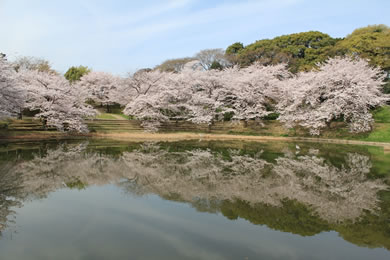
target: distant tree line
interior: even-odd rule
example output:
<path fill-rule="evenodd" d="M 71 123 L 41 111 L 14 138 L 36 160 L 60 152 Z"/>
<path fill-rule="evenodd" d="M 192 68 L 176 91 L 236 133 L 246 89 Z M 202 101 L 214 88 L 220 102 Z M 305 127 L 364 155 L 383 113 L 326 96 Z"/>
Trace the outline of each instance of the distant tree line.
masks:
<path fill-rule="evenodd" d="M 281 63 L 287 63 L 289 71 L 295 73 L 302 71 L 307 71 L 317 68 L 317 65 L 331 57 L 348 55 L 353 56 L 358 56 L 362 58 L 367 59 L 371 66 L 378 66 L 387 73 L 387 83 L 384 89 L 385 93 L 390 93 L 389 74 L 390 76 L 390 28 L 385 25 L 373 25 L 354 30 L 352 33 L 344 38 L 333 38 L 327 34 L 316 31 L 312 31 L 279 36 L 272 39 L 268 39 L 260 40 L 246 46 L 238 42 L 232 44 L 226 50 L 226 57 L 232 64 L 236 64 L 244 67 L 252 64 L 256 62 L 265 65 L 269 65 Z"/>
<path fill-rule="evenodd" d="M 226 51 L 222 49 L 208 49 L 200 51 L 192 57 L 170 59 L 153 68 L 165 72 L 180 72 L 186 63 L 190 62 L 198 61 L 200 67 L 206 70 L 215 69 L 220 69 L 237 65 L 241 67 L 246 67 L 255 63 L 263 65 L 274 65 L 282 63 L 286 63 L 290 72 L 295 73 L 317 69 L 319 65 L 330 58 L 338 56 L 358 56 L 367 60 L 371 66 L 378 66 L 387 73 L 386 85 L 382 88 L 385 93 L 390 93 L 390 28 L 385 25 L 372 25 L 365 27 L 356 29 L 349 35 L 344 38 L 334 38 L 324 33 L 317 31 L 302 32 L 279 36 L 272 39 L 266 39 L 260 40 L 246 46 L 240 42 L 234 43 L 227 47 Z"/>

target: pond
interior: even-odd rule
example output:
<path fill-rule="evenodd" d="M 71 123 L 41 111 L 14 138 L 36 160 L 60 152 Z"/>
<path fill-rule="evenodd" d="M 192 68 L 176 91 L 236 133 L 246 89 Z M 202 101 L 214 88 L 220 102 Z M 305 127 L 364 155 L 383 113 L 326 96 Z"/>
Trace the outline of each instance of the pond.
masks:
<path fill-rule="evenodd" d="M 308 143 L 212 141 L 149 142 L 142 143 L 91 139 L 87 141 L 8 143 L 0 143 L 0 259 L 249 259 L 390 259 L 390 155 L 380 147 Z"/>

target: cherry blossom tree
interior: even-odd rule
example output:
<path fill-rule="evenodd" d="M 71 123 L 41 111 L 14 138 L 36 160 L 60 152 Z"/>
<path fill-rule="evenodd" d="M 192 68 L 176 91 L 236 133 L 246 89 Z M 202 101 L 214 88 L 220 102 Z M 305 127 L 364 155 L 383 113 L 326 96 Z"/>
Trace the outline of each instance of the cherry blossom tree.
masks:
<path fill-rule="evenodd" d="M 185 70 L 182 74 L 177 77 L 179 83 L 188 93 L 189 99 L 186 103 L 186 106 L 188 113 L 186 120 L 199 124 L 203 123 L 206 124 L 211 124 L 226 111 L 222 100 L 224 95 L 228 94 L 225 90 L 226 81 L 223 75 L 224 71 L 212 70 L 206 71 L 194 70 L 196 71 L 189 70 Z"/>
<path fill-rule="evenodd" d="M 145 71 L 134 76 L 129 84 L 137 93 L 134 99 L 126 105 L 125 113 L 134 116 L 155 129 L 161 122 L 176 119 L 186 120 L 199 124 L 211 124 L 215 121 L 222 120 L 226 114 L 230 114 L 232 120 L 260 120 L 271 113 L 277 111 L 280 115 L 279 120 L 289 127 L 301 126 L 309 129 L 311 134 L 319 134 L 320 130 L 330 125 L 333 120 L 343 120 L 349 125 L 351 132 L 362 132 L 371 130 L 373 120 L 370 111 L 374 107 L 382 105 L 389 97 L 381 93 L 380 89 L 383 83 L 384 75 L 379 68 L 371 68 L 365 60 L 348 58 L 334 58 L 321 65 L 317 71 L 303 72 L 295 76 L 288 72 L 285 65 L 265 66 L 257 64 L 242 69 L 235 67 L 222 70 L 204 70 L 194 69 L 193 62 L 179 73 L 164 73 L 157 71 Z"/>
<path fill-rule="evenodd" d="M 116 103 L 122 105 L 127 104 L 129 100 L 129 96 L 131 93 L 127 90 L 125 82 L 121 77 L 115 76 L 109 73 L 101 72 L 90 72 L 82 77 L 78 83 L 77 81 L 77 88 L 82 89 L 88 93 L 88 98 L 92 100 L 97 103 L 101 103 L 102 106 L 106 106 L 107 110 L 109 113 L 109 106 Z"/>
<path fill-rule="evenodd" d="M 95 115 L 95 111 L 90 107 L 84 104 L 86 93 L 71 87 L 64 77 L 54 73 L 43 71 L 20 68 L 18 72 L 3 58 L 0 58 L 0 117 L 12 117 L 21 114 L 22 109 L 28 109 L 33 111 L 37 111 L 36 118 L 42 119 L 45 127 L 49 126 L 54 127 L 61 131 L 67 131 L 85 132 L 89 130 L 83 122 L 84 118 Z"/>
<path fill-rule="evenodd" d="M 134 116 L 138 119 L 143 121 L 143 126 L 150 130 L 157 130 L 158 126 L 163 122 L 171 120 L 186 120 L 198 123 L 205 123 L 210 124 L 218 113 L 220 113 L 219 108 L 223 103 L 218 100 L 218 91 L 222 88 L 220 71 L 210 71 L 188 70 L 184 69 L 182 73 L 169 73 L 157 71 L 143 72 L 133 76 L 131 84 L 138 95 L 125 108 L 124 113 L 130 115 Z"/>
<path fill-rule="evenodd" d="M 320 66 L 318 71 L 313 71 L 301 73 L 295 77 L 284 82 L 284 86 L 280 89 L 279 100 L 277 107 L 280 114 L 279 120 L 285 123 L 287 127 L 293 127 L 299 125 L 309 129 L 311 134 L 316 135 L 320 134 L 320 130 L 329 125 L 332 120 L 340 119 L 348 124 L 351 132 L 363 132 L 371 130 L 373 120 L 370 110 L 375 107 L 383 104 L 389 97 L 381 94 L 381 88 L 385 76 L 379 68 L 371 68 L 366 60 L 361 59 L 343 58 L 338 57 L 330 59 L 325 63 Z"/>
<path fill-rule="evenodd" d="M 24 108 L 38 112 L 34 117 L 42 119 L 44 126 L 51 126 L 56 128 L 61 131 L 87 132 L 88 130 L 87 126 L 83 123 L 85 117 L 91 117 L 95 115 L 95 111 L 89 106 L 84 103 L 87 93 L 79 89 L 70 86 L 68 81 L 63 76 L 45 72 L 40 72 L 36 70 L 23 70 L 18 73 L 19 82 L 26 92 L 26 96 Z"/>
<path fill-rule="evenodd" d="M 17 74 L 10 63 L 2 56 L 0 56 L 0 118 L 9 117 L 13 117 L 21 114 L 21 111 L 23 107 L 25 94 L 19 83 Z"/>
<path fill-rule="evenodd" d="M 143 121 L 143 125 L 155 131 L 162 122 L 170 120 L 186 120 L 198 124 L 206 124 L 211 125 L 215 121 L 223 120 L 227 113 L 232 115 L 233 120 L 259 120 L 270 113 L 267 109 L 267 103 L 274 99 L 276 86 L 280 84 L 281 80 L 290 76 L 284 65 L 270 66 L 266 67 L 256 64 L 246 69 L 230 68 L 221 71 L 217 70 L 203 70 L 195 69 L 191 66 L 187 66 L 179 73 L 168 73 L 156 71 L 144 72 L 135 75 L 129 83 L 137 93 L 136 97 L 124 109 L 125 114 L 131 115 Z"/>
<path fill-rule="evenodd" d="M 166 72 L 156 71 L 143 71 L 135 74 L 133 77 L 128 80 L 128 85 L 132 88 L 135 93 L 135 97 L 128 103 L 124 110 L 125 114 L 133 116 L 137 119 L 142 121 L 142 124 L 146 130 L 156 131 L 163 121 L 164 122 L 179 117 L 185 109 L 183 103 L 184 101 L 189 99 L 190 97 L 186 95 L 185 88 L 181 88 L 176 81 L 176 77 L 174 73 Z"/>
<path fill-rule="evenodd" d="M 290 77 L 290 75 L 284 65 L 270 66 L 267 67 L 255 64 L 247 68 L 241 69 L 238 67 L 228 68 L 221 71 L 216 70 L 202 71 L 184 70 L 181 76 L 188 80 L 183 85 L 189 85 L 188 89 L 191 91 L 191 99 L 187 101 L 191 111 L 188 120 L 197 123 L 203 123 L 212 124 L 214 120 L 219 121 L 224 119 L 227 113 L 231 115 L 232 120 L 260 120 L 272 112 L 267 110 L 275 97 L 274 90 L 278 88 L 281 80 Z"/>
<path fill-rule="evenodd" d="M 246 68 L 240 69 L 237 67 L 230 69 L 226 69 L 223 76 L 226 80 L 226 89 L 228 90 L 222 101 L 226 108 L 230 108 L 230 111 L 233 115 L 232 120 L 257 120 L 259 121 L 266 116 L 273 112 L 272 109 L 279 98 L 279 94 L 278 90 L 283 87 L 283 81 L 290 78 L 291 74 L 287 70 L 286 65 L 282 64 L 271 66 L 263 66 L 259 64 L 255 64 Z"/>

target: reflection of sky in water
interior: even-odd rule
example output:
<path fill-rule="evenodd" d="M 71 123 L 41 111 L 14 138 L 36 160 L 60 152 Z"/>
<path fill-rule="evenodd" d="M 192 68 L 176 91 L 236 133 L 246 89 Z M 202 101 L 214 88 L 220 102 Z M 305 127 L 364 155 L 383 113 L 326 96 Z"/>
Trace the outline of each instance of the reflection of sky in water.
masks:
<path fill-rule="evenodd" d="M 210 259 L 385 259 L 389 257 L 390 242 L 388 220 L 390 213 L 389 191 L 377 196 L 378 192 L 388 189 L 380 175 L 386 176 L 390 168 L 390 157 L 381 150 L 364 147 L 314 144 L 293 144 L 271 143 L 221 143 L 191 141 L 187 142 L 152 144 L 99 143 L 96 147 L 85 142 L 66 145 L 50 144 L 35 146 L 35 152 L 30 147 L 18 144 L 0 148 L 0 226 L 0 259 Z M 5 218 L 11 219 L 16 216 L 15 223 L 6 223 Z"/>
<path fill-rule="evenodd" d="M 245 220 L 231 221 L 219 214 L 199 213 L 188 204 L 163 200 L 155 195 L 136 197 L 126 194 L 114 184 L 100 187 L 90 187 L 82 191 L 63 189 L 50 194 L 48 198 L 25 203 L 24 207 L 17 209 L 16 228 L 17 233 L 11 235 L 10 230 L 5 231 L 0 242 L 0 258 L 9 260 L 18 259 L 115 259 L 387 259 L 389 253 L 384 249 L 376 249 L 362 248 L 345 241 L 334 232 L 326 232 L 310 237 L 304 237 L 272 230 L 264 226 L 255 226 Z"/>

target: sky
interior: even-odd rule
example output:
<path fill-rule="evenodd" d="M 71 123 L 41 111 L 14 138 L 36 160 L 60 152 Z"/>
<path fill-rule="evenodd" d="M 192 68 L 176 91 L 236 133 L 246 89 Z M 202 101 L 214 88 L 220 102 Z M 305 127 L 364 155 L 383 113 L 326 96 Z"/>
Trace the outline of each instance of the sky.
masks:
<path fill-rule="evenodd" d="M 314 30 L 326 33 L 333 37 L 344 37 L 357 28 L 375 24 L 385 24 L 390 26 L 390 0 L 215 0 L 105 0 L 0 0 L 0 52 L 5 53 L 11 60 L 21 56 L 33 56 L 49 60 L 53 68 L 62 73 L 72 66 L 85 65 L 96 71 L 105 71 L 120 75 L 124 75 L 142 68 L 153 67 L 168 59 L 193 56 L 202 49 L 215 48 L 226 48 L 234 42 L 241 42 L 246 45 L 261 39 L 271 38 L 281 35 Z"/>

